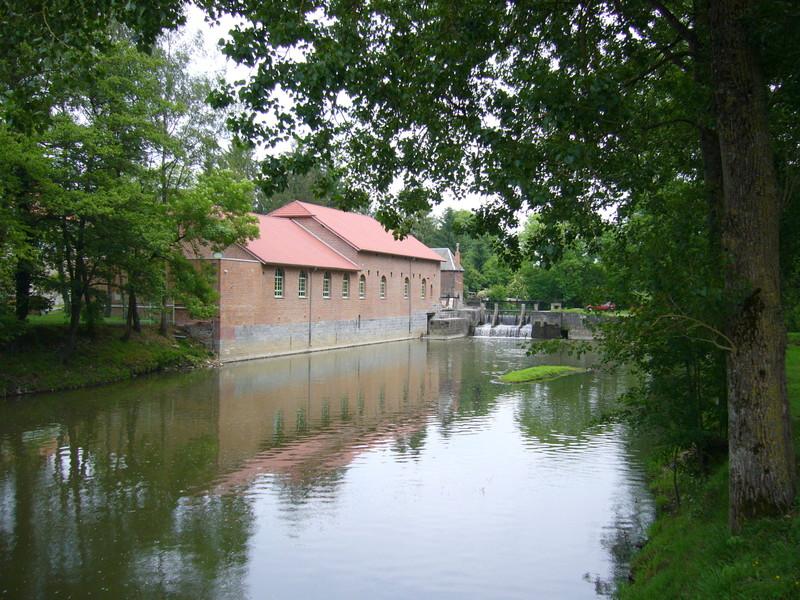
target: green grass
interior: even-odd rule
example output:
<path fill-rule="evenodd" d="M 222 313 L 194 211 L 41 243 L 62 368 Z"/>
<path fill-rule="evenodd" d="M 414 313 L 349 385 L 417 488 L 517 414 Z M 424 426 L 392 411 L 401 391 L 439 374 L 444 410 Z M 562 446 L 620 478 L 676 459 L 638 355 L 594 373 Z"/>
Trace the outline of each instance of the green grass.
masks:
<path fill-rule="evenodd" d="M 73 355 L 65 359 L 63 350 L 68 329 L 63 322 L 47 322 L 48 315 L 34 321 L 24 334 L 11 345 L 0 349 L 0 397 L 26 393 L 72 389 L 127 379 L 138 375 L 157 371 L 190 367 L 204 363 L 210 356 L 200 344 L 158 335 L 156 331 L 146 327 L 141 334 L 134 334 L 128 342 L 121 340 L 123 327 L 112 324 L 99 325 L 94 339 L 82 334 Z"/>
<path fill-rule="evenodd" d="M 549 379 L 580 372 L 585 372 L 587 369 L 558 365 L 539 365 L 516 371 L 512 371 L 501 376 L 501 380 L 508 383 L 518 383 L 538 381 Z"/>
<path fill-rule="evenodd" d="M 623 599 L 704 598 L 779 599 L 800 598 L 800 503 L 791 514 L 780 518 L 762 519 L 747 525 L 739 535 L 731 536 L 728 530 L 728 464 L 719 465 L 708 478 L 694 479 L 685 474 L 681 480 L 683 500 L 679 509 L 674 511 L 664 510 L 672 496 L 671 471 L 661 464 L 652 471 L 652 487 L 662 511 L 649 532 L 649 541 L 633 560 L 634 583 L 622 585 L 618 596 Z M 800 449 L 800 348 L 791 338 L 786 358 L 788 390 L 793 418 L 795 446 Z M 793 334 L 793 338 L 800 343 L 800 334 Z"/>
<path fill-rule="evenodd" d="M 28 324 L 32 326 L 53 325 L 64 325 L 68 323 L 68 316 L 64 313 L 62 309 L 56 309 L 42 315 L 30 315 L 28 318 Z M 115 316 L 103 318 L 103 323 L 107 325 L 124 325 L 125 321 L 124 317 Z M 143 319 L 140 320 L 143 325 L 156 323 L 151 319 Z"/>

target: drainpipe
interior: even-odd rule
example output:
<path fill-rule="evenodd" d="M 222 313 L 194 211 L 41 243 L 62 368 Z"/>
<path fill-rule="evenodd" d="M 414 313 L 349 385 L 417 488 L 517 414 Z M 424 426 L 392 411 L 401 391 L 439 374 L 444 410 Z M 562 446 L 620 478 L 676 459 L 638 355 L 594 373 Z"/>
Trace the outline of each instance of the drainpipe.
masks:
<path fill-rule="evenodd" d="M 313 277 L 317 270 L 316 266 L 310 271 L 308 281 L 308 345 L 310 349 L 312 340 L 312 316 L 313 294 Z"/>
<path fill-rule="evenodd" d="M 219 252 L 214 252 L 213 257 L 217 262 L 217 289 L 219 298 L 218 303 L 217 315 L 216 319 L 212 319 L 212 347 L 218 358 L 221 356 L 222 346 L 221 340 L 222 330 L 223 299 L 224 299 L 222 284 L 223 286 L 223 262 L 222 264 L 223 253 Z"/>
<path fill-rule="evenodd" d="M 410 336 L 412 329 L 412 295 L 411 276 L 412 260 L 409 261 L 409 271 L 407 277 L 409 282 L 408 289 L 408 332 Z M 404 290 L 405 288 L 405 279 L 403 282 Z"/>

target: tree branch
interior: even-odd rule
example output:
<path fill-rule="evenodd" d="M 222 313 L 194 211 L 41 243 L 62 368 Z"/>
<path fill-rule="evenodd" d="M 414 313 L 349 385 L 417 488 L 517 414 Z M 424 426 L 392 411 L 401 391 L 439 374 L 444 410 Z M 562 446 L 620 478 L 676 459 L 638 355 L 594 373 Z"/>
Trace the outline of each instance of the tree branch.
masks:
<path fill-rule="evenodd" d="M 699 40 L 694 31 L 687 26 L 659 0 L 648 0 L 652 7 L 665 19 L 672 29 L 688 43 L 692 53 L 696 53 L 700 46 Z"/>
<path fill-rule="evenodd" d="M 712 340 L 701 338 L 692 338 L 688 335 L 689 339 L 701 339 L 708 342 L 725 351 L 733 352 L 736 348 L 736 346 L 732 340 L 726 335 L 714 327 L 704 322 L 686 315 L 669 313 L 667 314 L 661 315 L 655 319 L 653 326 L 663 319 L 685 320 L 693 323 L 695 327 L 699 327 L 707 330 L 726 341 L 729 346 L 723 346 Z"/>

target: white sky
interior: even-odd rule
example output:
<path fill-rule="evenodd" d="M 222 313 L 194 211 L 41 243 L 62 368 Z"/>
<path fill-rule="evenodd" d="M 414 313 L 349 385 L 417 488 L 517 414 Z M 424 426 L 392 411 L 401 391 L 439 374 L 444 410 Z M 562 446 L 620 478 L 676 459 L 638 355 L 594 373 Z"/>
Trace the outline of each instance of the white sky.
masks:
<path fill-rule="evenodd" d="M 195 74 L 213 75 L 220 74 L 229 83 L 248 78 L 250 70 L 226 58 L 220 51 L 218 45 L 219 39 L 227 37 L 228 30 L 236 24 L 236 19 L 226 15 L 222 18 L 220 25 L 212 25 L 204 20 L 205 13 L 199 8 L 191 4 L 187 9 L 187 21 L 182 31 L 183 35 L 190 39 L 200 33 L 202 37 L 204 50 L 202 54 L 195 54 L 189 69 Z M 471 195 L 460 202 L 454 199 L 446 199 L 438 206 L 433 209 L 434 214 L 439 215 L 447 208 L 473 210 L 480 206 L 482 200 L 480 196 Z"/>

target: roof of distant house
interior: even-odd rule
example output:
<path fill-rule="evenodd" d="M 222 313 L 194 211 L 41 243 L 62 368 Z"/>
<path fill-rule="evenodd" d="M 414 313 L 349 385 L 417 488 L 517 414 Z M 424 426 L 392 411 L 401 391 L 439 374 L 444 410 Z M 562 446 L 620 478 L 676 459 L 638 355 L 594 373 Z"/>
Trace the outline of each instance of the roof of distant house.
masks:
<path fill-rule="evenodd" d="M 441 271 L 464 271 L 463 267 L 457 265 L 453 254 L 449 248 L 433 248 L 431 249 L 441 257 Z"/>
<path fill-rule="evenodd" d="M 329 269 L 355 271 L 360 269 L 360 267 L 317 238 L 292 220 L 264 215 L 255 215 L 259 222 L 260 237 L 247 243 L 246 247 L 249 252 L 265 263 L 285 265 L 315 267 Z"/>
<path fill-rule="evenodd" d="M 370 216 L 347 212 L 299 201 L 294 201 L 270 213 L 270 217 L 301 220 L 307 218 L 314 219 L 358 250 L 410 257 L 424 260 L 441 261 L 441 257 L 414 237 L 410 235 L 399 241 L 377 221 Z"/>

